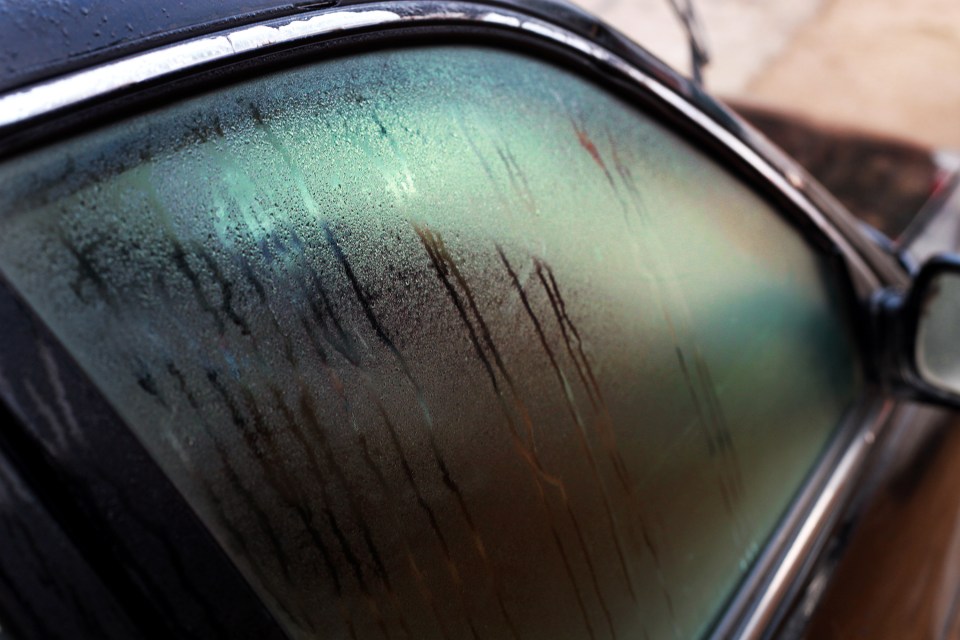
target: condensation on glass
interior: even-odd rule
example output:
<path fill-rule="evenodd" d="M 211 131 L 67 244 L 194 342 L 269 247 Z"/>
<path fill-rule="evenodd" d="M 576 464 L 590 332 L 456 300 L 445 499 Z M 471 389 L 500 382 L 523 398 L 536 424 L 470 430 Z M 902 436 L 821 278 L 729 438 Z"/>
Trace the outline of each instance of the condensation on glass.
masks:
<path fill-rule="evenodd" d="M 707 629 L 768 537 L 857 393 L 856 363 L 838 306 L 835 277 L 799 234 L 748 189 L 662 126 L 578 76 L 531 58 L 484 48 L 451 46 L 372 53 L 326 62 L 238 84 L 64 143 L 0 169 L 0 268 L 78 359 L 200 515 L 293 638 L 620 638 L 693 637 Z"/>

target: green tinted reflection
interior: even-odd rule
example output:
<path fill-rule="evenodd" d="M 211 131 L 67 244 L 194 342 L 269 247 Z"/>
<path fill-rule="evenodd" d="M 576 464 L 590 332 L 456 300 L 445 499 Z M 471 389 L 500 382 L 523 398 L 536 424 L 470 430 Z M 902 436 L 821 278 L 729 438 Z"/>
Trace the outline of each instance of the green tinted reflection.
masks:
<path fill-rule="evenodd" d="M 768 206 L 672 134 L 577 76 L 515 54 L 464 46 L 368 54 L 250 81 L 51 149 L 0 169 L 0 266 L 100 385 L 294 637 L 620 638 L 697 636 L 711 622 L 775 525 L 856 393 L 855 364 L 822 263 Z"/>

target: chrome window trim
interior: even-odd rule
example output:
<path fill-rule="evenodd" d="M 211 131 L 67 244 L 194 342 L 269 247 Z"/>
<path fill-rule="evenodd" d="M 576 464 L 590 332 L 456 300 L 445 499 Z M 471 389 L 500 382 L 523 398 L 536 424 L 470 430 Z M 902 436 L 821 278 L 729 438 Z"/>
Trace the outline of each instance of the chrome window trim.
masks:
<path fill-rule="evenodd" d="M 852 276 L 857 295 L 864 301 L 881 287 L 881 279 L 834 223 L 803 193 L 809 186 L 802 172 L 759 138 L 747 143 L 677 91 L 609 49 L 546 19 L 475 0 L 438 1 L 424 0 L 393 0 L 346 8 L 321 9 L 159 47 L 0 95 L 0 129 L 25 125 L 31 121 L 150 82 L 255 52 L 266 52 L 283 45 L 298 44 L 365 31 L 431 23 L 450 25 L 479 25 L 521 33 L 560 45 L 592 60 L 617 77 L 630 80 L 674 109 L 680 116 L 732 152 L 779 191 L 837 247 Z M 709 637 L 763 638 L 770 633 L 804 576 L 809 555 L 822 547 L 868 457 L 873 444 L 886 425 L 894 403 L 872 394 L 851 411 L 783 518 L 714 625 Z"/>
<path fill-rule="evenodd" d="M 859 433 L 843 454 L 836 467 L 836 472 L 830 476 L 826 486 L 814 503 L 797 536 L 772 578 L 771 584 L 741 630 L 741 636 L 749 638 L 759 637 L 772 621 L 776 603 L 787 595 L 787 591 L 796 580 L 805 559 L 811 556 L 823 533 L 822 529 L 830 514 L 838 512 L 846 495 L 845 479 L 863 464 L 869 451 L 876 440 L 881 426 L 885 424 L 893 408 L 893 403 L 888 401 L 876 409 L 878 415 L 871 426 Z"/>
<path fill-rule="evenodd" d="M 892 400 L 873 395 L 852 409 L 776 530 L 722 613 L 708 636 L 712 640 L 735 638 L 755 640 L 772 638 L 790 613 L 790 607 L 800 601 L 805 574 L 813 568 L 813 561 L 827 544 L 830 534 L 842 515 L 847 501 L 857 488 L 855 482 L 864 470 L 875 445 L 889 429 L 896 403 Z"/>

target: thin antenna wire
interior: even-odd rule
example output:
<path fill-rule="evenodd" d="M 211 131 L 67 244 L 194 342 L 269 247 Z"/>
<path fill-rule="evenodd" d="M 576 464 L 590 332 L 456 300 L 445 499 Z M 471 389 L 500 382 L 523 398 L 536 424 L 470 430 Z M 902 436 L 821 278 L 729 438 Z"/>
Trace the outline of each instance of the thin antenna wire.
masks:
<path fill-rule="evenodd" d="M 704 31 L 695 8 L 694 0 L 668 0 L 678 18 L 681 22 L 686 33 L 691 54 L 691 63 L 693 80 L 699 86 L 703 87 L 703 69 L 710 63 L 710 54 L 706 44 Z"/>

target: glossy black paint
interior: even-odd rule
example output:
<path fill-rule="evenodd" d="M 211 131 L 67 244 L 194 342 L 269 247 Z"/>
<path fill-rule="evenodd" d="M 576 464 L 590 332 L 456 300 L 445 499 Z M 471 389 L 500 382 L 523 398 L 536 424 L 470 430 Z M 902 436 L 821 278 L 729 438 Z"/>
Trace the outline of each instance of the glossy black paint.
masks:
<path fill-rule="evenodd" d="M 5 424 L 0 433 L 0 447 L 8 452 L 25 486 L 36 496 L 37 508 L 46 511 L 73 543 L 78 553 L 135 623 L 138 636 L 150 638 L 284 638 L 283 633 L 218 545 L 152 459 L 76 363 L 1 277 L 0 280 L 0 398 L 4 402 Z M 35 598 L 37 607 L 49 606 L 38 601 L 50 596 L 29 588 L 29 574 L 8 576 L 14 586 L 11 593 Z M 109 618 L 114 605 L 111 599 L 98 600 L 94 591 L 82 604 Z M 16 596 L 0 599 L 0 620 L 16 620 Z M 47 637 L 42 633 L 23 637 Z"/>
<path fill-rule="evenodd" d="M 32 2 L 21 0 L 3 0 L 0 4 L 0 41 L 6 44 L 0 51 L 0 91 L 7 91 L 31 83 L 188 37 L 298 11 L 305 7 L 331 5 L 335 2 L 294 3 L 258 0 L 167 2 L 155 3 L 132 0 L 80 0 L 73 2 Z"/>
<path fill-rule="evenodd" d="M 73 543 L 68 534 L 52 516 L 7 456 L 0 451 L 0 541 L 0 602 L 8 605 L 0 613 L 0 623 L 12 638 L 64 638 L 122 640 L 142 635 L 133 621 Z"/>

